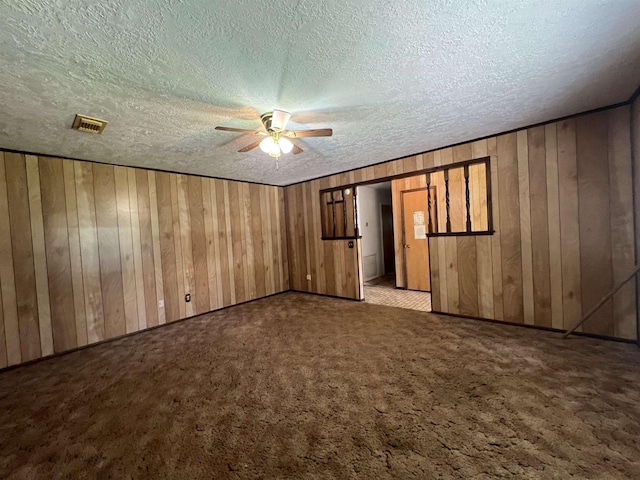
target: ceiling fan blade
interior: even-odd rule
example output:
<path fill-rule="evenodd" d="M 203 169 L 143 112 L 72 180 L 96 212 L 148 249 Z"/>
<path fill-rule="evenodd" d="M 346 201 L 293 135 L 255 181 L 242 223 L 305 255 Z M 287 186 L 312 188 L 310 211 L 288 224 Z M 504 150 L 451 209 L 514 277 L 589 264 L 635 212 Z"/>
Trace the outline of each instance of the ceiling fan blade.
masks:
<path fill-rule="evenodd" d="M 332 136 L 332 129 L 320 129 L 304 130 L 300 130 L 290 131 L 286 132 L 285 136 L 292 138 L 315 137 L 325 137 Z"/>
<path fill-rule="evenodd" d="M 290 118 L 291 114 L 287 112 L 280 110 L 274 110 L 272 113 L 271 126 L 273 129 L 277 129 L 281 131 L 285 129 L 286 125 Z"/>
<path fill-rule="evenodd" d="M 267 133 L 259 131 L 245 129 L 241 129 L 237 128 L 220 126 L 216 126 L 214 129 L 223 131 L 236 132 L 250 134 L 263 135 Z"/>
<path fill-rule="evenodd" d="M 294 144 L 293 147 L 292 151 L 293 155 L 295 155 L 303 152 L 303 149 L 298 146 Z"/>
<path fill-rule="evenodd" d="M 237 151 L 240 152 L 247 152 L 254 149 L 259 146 L 260 142 L 261 144 L 262 139 L 260 139 L 246 146 L 239 150 Z"/>

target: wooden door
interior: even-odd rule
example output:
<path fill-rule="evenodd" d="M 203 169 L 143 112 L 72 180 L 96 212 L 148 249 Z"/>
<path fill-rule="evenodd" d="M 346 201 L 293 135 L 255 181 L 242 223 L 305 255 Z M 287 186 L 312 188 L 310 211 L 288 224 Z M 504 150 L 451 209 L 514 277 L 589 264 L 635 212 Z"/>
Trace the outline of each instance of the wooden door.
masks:
<path fill-rule="evenodd" d="M 402 204 L 403 244 L 404 249 L 406 288 L 412 290 L 431 291 L 430 280 L 429 251 L 427 232 L 428 210 L 427 189 L 423 188 L 401 192 Z"/>
<path fill-rule="evenodd" d="M 382 233 L 383 252 L 384 262 L 384 274 L 389 274 L 395 272 L 395 256 L 394 247 L 393 224 L 393 213 L 391 205 L 381 205 Z"/>

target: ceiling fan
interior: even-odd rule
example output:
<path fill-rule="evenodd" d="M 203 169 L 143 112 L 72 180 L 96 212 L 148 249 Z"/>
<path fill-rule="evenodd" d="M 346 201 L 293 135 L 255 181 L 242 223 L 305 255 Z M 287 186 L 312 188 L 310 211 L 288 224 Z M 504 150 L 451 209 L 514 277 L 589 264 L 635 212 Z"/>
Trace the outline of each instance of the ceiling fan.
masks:
<path fill-rule="evenodd" d="M 298 130 L 286 130 L 286 125 L 292 115 L 287 112 L 277 109 L 272 112 L 268 112 L 261 115 L 261 120 L 264 126 L 265 130 L 251 130 L 220 126 L 216 126 L 215 129 L 225 131 L 236 132 L 264 137 L 238 150 L 238 152 L 247 152 L 254 149 L 259 146 L 264 152 L 277 159 L 282 153 L 288 153 L 292 151 L 294 155 L 303 152 L 302 148 L 294 144 L 290 139 L 294 138 L 315 137 L 325 137 L 332 136 L 332 129 L 328 128 L 324 129 Z"/>

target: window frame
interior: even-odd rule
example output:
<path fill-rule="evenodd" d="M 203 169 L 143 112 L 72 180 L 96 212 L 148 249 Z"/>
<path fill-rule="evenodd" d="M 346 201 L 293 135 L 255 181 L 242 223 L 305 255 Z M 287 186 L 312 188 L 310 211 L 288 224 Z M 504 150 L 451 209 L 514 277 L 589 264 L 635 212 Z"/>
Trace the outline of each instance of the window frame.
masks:
<path fill-rule="evenodd" d="M 482 236 L 495 234 L 493 219 L 492 192 L 491 183 L 491 156 L 486 156 L 480 158 L 467 160 L 429 168 L 375 179 L 356 183 L 352 183 L 320 190 L 319 195 L 321 211 L 321 233 L 324 234 L 325 216 L 325 210 L 322 202 L 325 193 L 341 190 L 352 189 L 354 205 L 354 226 L 355 236 L 321 236 L 321 240 L 354 240 L 362 238 L 358 228 L 357 191 L 357 187 L 369 185 L 398 179 L 426 175 L 426 188 L 433 188 L 430 181 L 431 174 L 441 172 L 448 177 L 449 170 L 463 168 L 465 181 L 465 202 L 469 201 L 469 168 L 474 165 L 485 164 L 487 215 L 487 230 L 470 231 L 468 219 L 471 213 L 467 207 L 466 231 L 458 232 L 433 232 L 427 231 L 426 238 L 469 236 Z M 445 215 L 449 219 L 449 213 L 445 204 L 444 213 L 437 205 L 438 215 Z M 448 197 L 448 186 L 445 190 L 445 198 Z"/>
<path fill-rule="evenodd" d="M 321 219 L 321 240 L 354 240 L 362 238 L 359 233 L 358 220 L 357 197 L 356 184 L 349 184 L 347 185 L 339 186 L 320 190 L 319 195 Z M 350 189 L 353 203 L 354 215 L 354 235 L 350 235 L 340 236 L 336 235 L 335 212 L 335 205 L 338 204 L 343 204 L 343 217 L 345 225 L 345 232 L 348 219 L 346 208 L 346 204 L 344 192 L 345 189 Z M 329 236 L 324 235 L 324 229 L 326 218 L 324 199 L 325 193 L 331 193 L 332 195 L 332 201 L 326 205 L 330 204 L 334 205 L 332 209 L 333 213 L 333 235 Z M 342 192 L 342 200 L 335 200 L 333 197 L 333 192 L 340 191 Z"/>
<path fill-rule="evenodd" d="M 445 204 L 446 232 L 433 232 L 430 224 L 426 236 L 429 237 L 443 237 L 494 235 L 495 231 L 493 227 L 493 214 L 492 201 L 490 157 L 482 157 L 484 158 L 470 160 L 448 164 L 426 170 L 420 174 L 424 173 L 426 176 L 426 189 L 431 188 L 431 174 L 438 172 L 442 172 L 445 180 Z M 470 205 L 469 174 L 469 170 L 471 166 L 485 164 L 487 219 L 487 230 L 472 230 Z M 449 170 L 463 168 L 463 172 L 465 181 L 465 190 L 466 230 L 459 232 L 450 232 L 451 226 L 448 201 L 449 197 L 448 180 Z M 431 206 L 431 201 L 429 196 L 429 209 Z"/>

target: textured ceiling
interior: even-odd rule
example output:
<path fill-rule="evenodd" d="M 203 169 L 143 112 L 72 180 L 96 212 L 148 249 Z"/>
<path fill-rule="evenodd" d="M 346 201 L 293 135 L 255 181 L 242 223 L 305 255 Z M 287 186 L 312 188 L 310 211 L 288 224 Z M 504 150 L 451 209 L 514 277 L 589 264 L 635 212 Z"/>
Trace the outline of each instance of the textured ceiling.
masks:
<path fill-rule="evenodd" d="M 640 82 L 640 0 L 435 0 L 357 1 L 215 0 L 110 0 L 98 3 L 84 0 L 3 0 L 0 4 L 0 142 L 2 148 L 282 185 L 415 153 L 627 100 Z M 304 154 L 282 156 L 280 166 L 258 149 L 242 155 L 235 150 L 251 142 L 251 137 L 214 130 L 215 124 L 258 129 L 260 113 L 277 108 L 292 112 L 291 126 L 301 128 L 334 128 L 334 137 L 297 140 Z M 107 119 L 110 123 L 102 136 L 84 134 L 68 129 L 76 112 Z"/>

